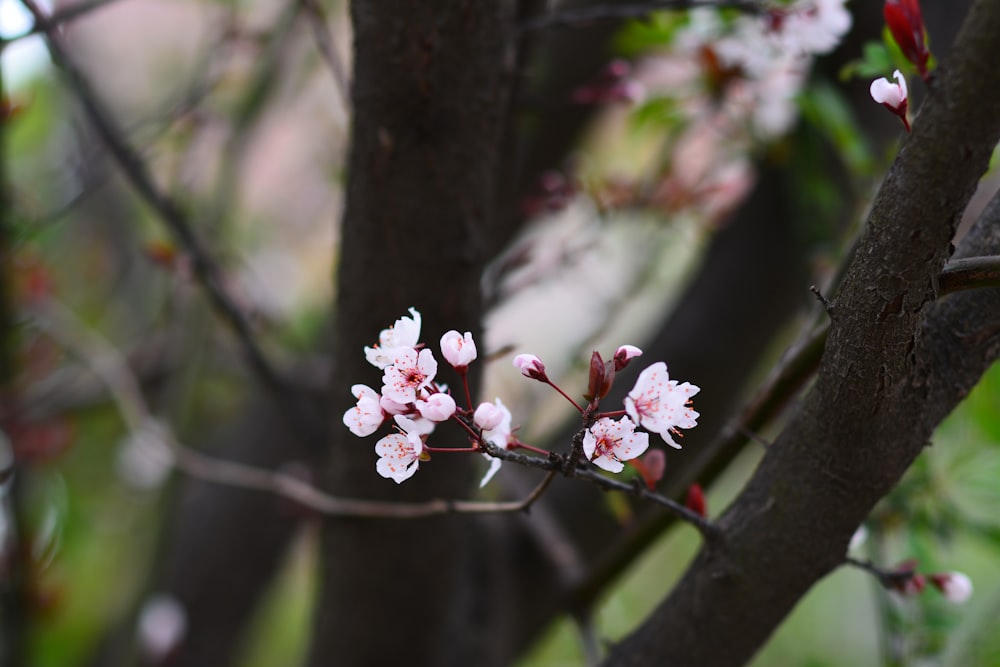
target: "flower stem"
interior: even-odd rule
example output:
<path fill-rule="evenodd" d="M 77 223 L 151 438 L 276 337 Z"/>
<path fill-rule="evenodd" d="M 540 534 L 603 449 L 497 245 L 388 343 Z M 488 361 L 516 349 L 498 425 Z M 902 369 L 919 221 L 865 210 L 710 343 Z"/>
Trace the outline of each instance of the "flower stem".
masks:
<path fill-rule="evenodd" d="M 563 391 L 563 390 L 550 380 L 546 377 L 545 382 L 548 384 L 554 389 L 568 401 L 582 414 L 584 410 L 577 402 Z"/>

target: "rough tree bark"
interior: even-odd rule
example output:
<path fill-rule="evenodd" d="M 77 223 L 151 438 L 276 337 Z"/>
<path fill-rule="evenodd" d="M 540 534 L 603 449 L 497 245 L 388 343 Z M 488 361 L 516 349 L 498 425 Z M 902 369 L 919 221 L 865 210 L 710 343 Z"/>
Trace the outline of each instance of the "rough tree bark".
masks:
<path fill-rule="evenodd" d="M 419 306 L 424 318 L 422 339 L 432 346 L 448 328 L 480 332 L 480 277 L 495 216 L 495 182 L 509 76 L 504 70 L 513 15 L 509 3 L 443 0 L 436 2 L 352 2 L 355 48 L 355 73 L 352 92 L 354 119 L 340 257 L 333 357 L 333 387 L 346 388 L 357 382 L 378 383 L 378 372 L 366 363 L 361 348 L 374 342 L 379 331 L 405 313 L 408 306 Z M 465 664 L 461 636 L 449 637 L 450 617 L 460 590 L 463 539 L 458 516 L 402 522 L 339 519 L 328 521 L 324 531 L 322 578 L 310 665 Z M 355 401 L 345 389 L 332 395 L 330 419 L 336 421 L 327 478 L 329 490 L 341 496 L 405 500 L 465 496 L 474 483 L 470 457 L 440 457 L 401 487 L 375 474 L 371 440 L 359 441 L 339 424 L 340 417 Z"/>
<path fill-rule="evenodd" d="M 985 0 L 973 5 L 952 53 L 933 78 L 930 93 L 873 205 L 865 235 L 836 298 L 831 331 L 817 381 L 744 490 L 720 519 L 721 538 L 705 545 L 680 583 L 638 630 L 615 648 L 608 665 L 737 665 L 746 663 L 806 591 L 842 562 L 850 536 L 875 503 L 891 489 L 926 444 L 935 426 L 963 398 L 1000 352 L 1000 310 L 995 289 L 954 296 L 935 304 L 936 278 L 949 255 L 955 227 L 1000 136 L 1000 74 L 993 65 L 993 44 L 1000 31 L 1000 2 Z"/>

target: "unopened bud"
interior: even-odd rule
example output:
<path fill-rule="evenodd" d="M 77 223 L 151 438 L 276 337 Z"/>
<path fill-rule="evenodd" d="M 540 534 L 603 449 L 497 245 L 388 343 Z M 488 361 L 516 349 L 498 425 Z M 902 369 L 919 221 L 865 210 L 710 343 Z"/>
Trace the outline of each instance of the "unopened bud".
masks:
<path fill-rule="evenodd" d="M 548 378 L 545 372 L 545 367 L 541 360 L 536 356 L 531 354 L 519 354 L 513 360 L 513 365 L 526 377 L 544 382 L 548 382 Z"/>
<path fill-rule="evenodd" d="M 702 487 L 696 483 L 689 487 L 685 501 L 686 507 L 700 516 L 707 517 L 707 506 Z"/>
<path fill-rule="evenodd" d="M 971 597 L 973 590 L 973 585 L 971 579 L 965 574 L 958 572 L 947 572 L 943 573 L 932 574 L 928 577 L 932 585 L 939 589 L 947 600 L 953 603 L 958 604 L 964 603 Z"/>
<path fill-rule="evenodd" d="M 642 355 L 642 350 L 635 346 L 629 345 L 621 345 L 616 351 L 614 357 L 614 362 L 615 370 L 619 371 L 623 369 L 627 366 L 631 359 Z"/>

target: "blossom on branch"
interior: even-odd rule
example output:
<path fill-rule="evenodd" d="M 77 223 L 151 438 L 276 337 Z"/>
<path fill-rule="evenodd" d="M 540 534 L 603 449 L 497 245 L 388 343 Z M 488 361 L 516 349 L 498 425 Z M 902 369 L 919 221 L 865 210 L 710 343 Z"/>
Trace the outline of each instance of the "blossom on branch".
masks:
<path fill-rule="evenodd" d="M 444 334 L 439 342 L 442 354 L 451 366 L 458 370 L 464 370 L 473 361 L 477 358 L 477 349 L 470 332 L 465 332 L 464 335 L 455 330 L 451 330 Z"/>
<path fill-rule="evenodd" d="M 947 572 L 928 575 L 928 578 L 932 585 L 939 589 L 945 598 L 949 601 L 955 604 L 960 604 L 965 602 L 971 597 L 973 590 L 973 585 L 971 579 L 965 574 L 958 572 Z"/>
<path fill-rule="evenodd" d="M 512 361 L 513 365 L 526 377 L 544 382 L 549 382 L 545 371 L 545 366 L 537 356 L 530 354 L 519 354 Z"/>
<path fill-rule="evenodd" d="M 351 389 L 352 394 L 358 399 L 357 404 L 344 413 L 343 422 L 353 434 L 359 437 L 365 437 L 375 432 L 383 423 L 385 416 L 381 403 L 381 398 L 376 391 L 364 384 L 354 384 Z"/>
<path fill-rule="evenodd" d="M 895 70 L 893 75 L 897 83 L 892 83 L 883 77 L 872 82 L 870 89 L 870 93 L 873 99 L 884 106 L 901 119 L 906 130 L 910 132 L 910 126 L 907 118 L 908 94 L 906 80 L 899 70 Z"/>
<path fill-rule="evenodd" d="M 393 363 L 396 356 L 406 349 L 416 347 L 419 341 L 421 325 L 421 314 L 412 306 L 409 310 L 411 317 L 401 317 L 390 327 L 382 331 L 379 336 L 379 342 L 375 347 L 364 347 L 366 359 L 373 365 L 380 369 L 384 369 Z"/>
<path fill-rule="evenodd" d="M 629 417 L 624 416 L 616 421 L 606 417 L 600 419 L 585 432 L 583 440 L 583 450 L 588 460 L 601 468 L 610 472 L 621 472 L 624 467 L 622 461 L 633 459 L 641 455 L 648 447 L 648 434 L 641 432 L 635 433 L 635 425 Z"/>
<path fill-rule="evenodd" d="M 416 399 L 417 391 L 428 387 L 433 380 L 437 370 L 437 362 L 428 348 L 418 351 L 412 347 L 408 347 L 398 352 L 391 365 L 385 368 L 383 376 L 383 395 L 393 401 L 403 404 L 413 403 Z"/>
<path fill-rule="evenodd" d="M 630 345 L 621 345 L 616 351 L 613 358 L 614 362 L 615 370 L 619 371 L 623 369 L 627 366 L 631 359 L 642 355 L 642 350 L 636 346 Z"/>
<path fill-rule="evenodd" d="M 494 403 L 484 402 L 477 407 L 473 417 L 474 423 L 482 429 L 482 439 L 501 449 L 509 449 L 512 431 L 511 422 L 513 416 L 498 396 Z M 490 466 L 480 482 L 480 488 L 484 487 L 492 478 L 500 468 L 502 460 L 483 453 L 490 462 Z"/>
<path fill-rule="evenodd" d="M 689 429 L 696 426 L 699 414 L 690 407 L 690 399 L 699 392 L 701 388 L 686 382 L 680 384 L 675 380 L 670 380 L 666 364 L 662 362 L 658 362 L 642 371 L 634 387 L 625 398 L 625 410 L 630 417 L 649 431 L 660 434 L 664 441 L 673 448 L 680 449 L 680 445 L 676 443 L 671 434 L 679 435 L 677 428 Z"/>
<path fill-rule="evenodd" d="M 423 448 L 423 437 L 433 431 L 434 426 L 432 422 L 422 419 L 413 420 L 398 414 L 394 419 L 403 432 L 390 434 L 379 440 L 375 446 L 375 452 L 380 457 L 376 465 L 377 472 L 383 477 L 393 479 L 397 484 L 411 477 L 417 471 Z"/>
<path fill-rule="evenodd" d="M 851 27 L 852 17 L 850 13 L 844 6 L 844 0 L 806 0 L 784 10 L 771 10 L 779 13 L 777 20 L 772 13 L 772 26 L 780 27 L 779 36 L 779 44 L 791 53 L 807 55 L 828 53 L 834 49 Z"/>
<path fill-rule="evenodd" d="M 418 399 L 416 402 L 417 409 L 421 416 L 433 422 L 442 422 L 451 418 L 456 411 L 457 406 L 451 395 L 441 392 L 430 394 L 426 399 Z"/>

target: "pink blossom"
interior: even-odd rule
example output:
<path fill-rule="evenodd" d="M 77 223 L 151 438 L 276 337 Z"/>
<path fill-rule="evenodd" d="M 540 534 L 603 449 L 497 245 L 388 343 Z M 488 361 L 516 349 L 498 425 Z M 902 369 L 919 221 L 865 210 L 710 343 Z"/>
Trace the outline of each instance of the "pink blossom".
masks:
<path fill-rule="evenodd" d="M 971 579 L 965 574 L 958 572 L 948 572 L 929 575 L 929 580 L 935 587 L 939 589 L 946 599 L 952 603 L 959 604 L 966 602 L 971 597 L 973 590 L 973 585 Z"/>
<path fill-rule="evenodd" d="M 484 440 L 501 449 L 509 449 L 512 431 L 511 427 L 512 415 L 508 409 L 498 397 L 493 404 L 484 402 L 478 406 L 474 414 L 474 422 L 483 429 L 482 436 Z M 484 453 L 484 457 L 490 461 L 490 466 L 480 482 L 481 489 L 493 478 L 501 466 L 502 460 Z"/>
<path fill-rule="evenodd" d="M 648 447 L 648 434 L 642 432 L 634 433 L 635 425 L 628 416 L 615 420 L 604 418 L 600 419 L 585 433 L 583 441 L 583 450 L 588 459 L 601 468 L 610 472 L 619 472 L 624 468 L 622 461 L 632 459 L 642 454 Z"/>
<path fill-rule="evenodd" d="M 474 412 L 473 419 L 474 423 L 480 428 L 484 430 L 492 429 L 499 425 L 503 417 L 503 411 L 493 403 L 485 402 L 479 405 Z"/>
<path fill-rule="evenodd" d="M 464 335 L 455 330 L 451 330 L 444 334 L 440 341 L 441 353 L 451 366 L 457 369 L 464 369 L 477 358 L 477 349 L 470 332 L 465 332 Z"/>
<path fill-rule="evenodd" d="M 401 350 L 394 359 L 392 365 L 386 367 L 383 376 L 383 395 L 393 401 L 403 404 L 413 403 L 416 399 L 416 392 L 429 386 L 437 372 L 437 363 L 431 351 L 427 349 L 420 350 L 419 354 L 413 347 Z"/>
<path fill-rule="evenodd" d="M 794 5 L 785 16 L 780 26 L 780 44 L 794 54 L 816 54 L 827 53 L 835 48 L 852 25 L 852 16 L 844 6 L 844 0 L 812 0 Z"/>
<path fill-rule="evenodd" d="M 377 392 L 363 384 L 354 384 L 351 389 L 352 394 L 358 399 L 357 404 L 344 413 L 343 422 L 353 434 L 359 437 L 365 437 L 375 432 L 381 425 L 386 417 L 380 403 L 381 398 Z"/>
<path fill-rule="evenodd" d="M 511 426 L 512 416 L 508 408 L 507 408 L 498 397 L 493 405 L 486 403 L 481 404 L 478 408 L 474 416 L 474 421 L 482 409 L 486 413 L 484 406 L 489 406 L 494 409 L 488 413 L 489 418 L 488 423 L 493 424 L 489 429 L 482 425 L 483 431 L 483 439 L 489 442 L 499 448 L 505 449 L 508 447 L 509 439 L 512 431 Z M 499 412 L 499 420 L 494 419 Z"/>
<path fill-rule="evenodd" d="M 513 360 L 513 365 L 526 377 L 544 382 L 549 381 L 545 372 L 545 366 L 537 356 L 530 354 L 519 354 Z"/>
<path fill-rule="evenodd" d="M 442 422 L 448 420 L 456 412 L 456 404 L 454 399 L 448 394 L 440 392 L 429 395 L 426 400 L 420 399 L 416 400 L 416 407 L 422 417 L 435 422 Z"/>
<path fill-rule="evenodd" d="M 389 415 L 405 414 L 410 412 L 410 408 L 406 405 L 392 400 L 385 396 L 381 396 L 379 403 L 381 408 Z"/>
<path fill-rule="evenodd" d="M 394 419 L 403 432 L 390 434 L 379 440 L 375 446 L 375 451 L 379 456 L 376 467 L 378 473 L 383 477 L 393 479 L 397 484 L 409 478 L 416 472 L 423 449 L 423 436 L 430 433 L 434 427 L 433 423 L 423 419 L 413 420 L 398 414 Z"/>
<path fill-rule="evenodd" d="M 379 342 L 375 347 L 364 347 L 366 359 L 373 365 L 380 369 L 384 369 L 392 363 L 396 356 L 407 348 L 414 348 L 419 342 L 421 323 L 421 314 L 412 306 L 409 310 L 411 317 L 403 317 L 397 320 L 394 325 L 382 331 L 379 336 Z"/>
<path fill-rule="evenodd" d="M 910 128 L 907 118 L 908 95 L 906 79 L 897 68 L 893 75 L 898 83 L 891 83 L 884 77 L 873 81 L 870 87 L 870 93 L 873 99 L 884 106 L 901 119 L 908 132 Z"/>
<path fill-rule="evenodd" d="M 651 432 L 659 433 L 666 443 L 677 449 L 681 448 L 674 440 L 671 434 L 678 434 L 677 428 L 692 428 L 696 426 L 699 414 L 689 407 L 691 397 L 699 392 L 701 388 L 686 382 L 682 384 L 669 379 L 666 363 L 658 362 L 642 371 L 634 387 L 625 398 L 625 410 L 630 417 Z"/>

